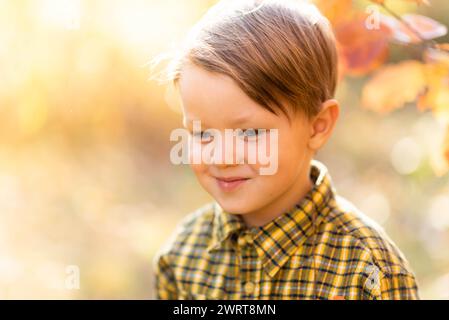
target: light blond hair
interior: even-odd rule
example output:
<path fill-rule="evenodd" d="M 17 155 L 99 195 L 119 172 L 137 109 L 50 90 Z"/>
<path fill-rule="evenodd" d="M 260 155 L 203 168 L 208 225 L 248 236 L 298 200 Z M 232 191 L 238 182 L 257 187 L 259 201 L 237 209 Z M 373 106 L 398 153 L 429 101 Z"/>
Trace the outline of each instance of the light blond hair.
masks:
<path fill-rule="evenodd" d="M 297 0 L 222 0 L 212 7 L 192 29 L 164 72 L 164 81 L 171 81 L 176 85 L 182 74 L 183 67 L 187 62 L 213 72 L 230 76 L 250 98 L 274 113 L 279 110 L 288 115 L 291 110 L 296 111 L 301 110 L 309 117 L 318 113 L 323 102 L 334 97 L 337 80 L 337 53 L 334 35 L 328 20 L 309 2 Z"/>

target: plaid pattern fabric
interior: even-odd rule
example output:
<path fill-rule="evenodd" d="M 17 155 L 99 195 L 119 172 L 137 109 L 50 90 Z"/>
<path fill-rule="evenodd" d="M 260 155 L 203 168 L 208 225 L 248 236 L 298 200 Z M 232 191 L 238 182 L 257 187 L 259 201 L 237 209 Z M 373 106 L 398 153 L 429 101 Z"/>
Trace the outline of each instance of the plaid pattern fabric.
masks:
<path fill-rule="evenodd" d="M 336 194 L 325 166 L 314 159 L 311 166 L 311 178 L 315 186 L 296 206 L 262 227 L 246 227 L 240 216 L 224 212 L 215 201 L 197 210 L 182 221 L 164 248 L 160 250 L 154 261 L 156 276 L 156 290 L 158 299 L 419 299 L 415 277 L 403 255 L 378 225 L 371 221 L 349 202 Z"/>

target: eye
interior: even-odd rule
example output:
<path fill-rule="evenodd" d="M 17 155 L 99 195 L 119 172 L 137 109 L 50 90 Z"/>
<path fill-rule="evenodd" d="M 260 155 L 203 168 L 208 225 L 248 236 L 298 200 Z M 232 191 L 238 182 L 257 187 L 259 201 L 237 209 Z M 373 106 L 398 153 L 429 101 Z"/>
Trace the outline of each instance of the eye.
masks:
<path fill-rule="evenodd" d="M 257 138 L 258 137 L 265 133 L 265 129 L 255 129 L 249 128 L 251 129 L 242 129 L 239 135 L 246 140 L 256 140 Z"/>
<path fill-rule="evenodd" d="M 214 136 L 210 133 L 212 132 L 204 131 L 200 131 L 202 132 L 195 132 L 192 134 L 194 138 L 198 139 L 202 142 L 200 143 L 207 143 L 211 141 L 213 137 Z"/>

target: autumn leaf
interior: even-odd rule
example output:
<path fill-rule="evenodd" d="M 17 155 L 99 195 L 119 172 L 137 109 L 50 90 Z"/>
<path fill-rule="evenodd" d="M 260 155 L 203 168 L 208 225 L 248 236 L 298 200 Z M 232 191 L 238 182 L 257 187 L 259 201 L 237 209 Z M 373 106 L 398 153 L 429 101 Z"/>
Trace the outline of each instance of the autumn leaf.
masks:
<path fill-rule="evenodd" d="M 379 29 L 371 29 L 366 28 L 365 23 L 367 15 L 363 14 L 359 14 L 351 20 L 340 24 L 335 27 L 335 33 L 338 43 L 339 56 L 344 67 L 345 73 L 356 76 L 366 74 L 376 69 L 386 61 L 389 51 L 388 41 L 389 35 L 389 30 L 385 27 L 381 25 Z"/>
<path fill-rule="evenodd" d="M 424 53 L 424 59 L 426 63 L 424 70 L 426 79 L 428 86 L 426 92 L 419 97 L 418 102 L 418 108 L 421 110 L 431 109 L 436 117 L 446 119 L 449 123 L 449 44 L 441 44 L 433 48 L 428 48 Z"/>
<path fill-rule="evenodd" d="M 420 92 L 424 90 L 426 85 L 426 80 L 422 63 L 414 60 L 408 60 L 397 64 L 385 66 L 374 75 L 363 88 L 362 93 L 362 105 L 366 108 L 381 113 L 385 113 L 401 107 L 406 103 L 414 101 Z"/>
<path fill-rule="evenodd" d="M 442 63 L 432 63 L 430 64 L 426 64 L 424 70 L 427 83 L 428 86 L 426 92 L 419 97 L 418 102 L 418 109 L 423 110 L 430 109 L 435 115 L 438 118 L 444 119 L 449 122 L 449 65 Z"/>
<path fill-rule="evenodd" d="M 402 21 L 398 20 L 397 18 L 381 14 L 380 16 L 381 24 L 387 26 L 390 30 L 392 39 L 398 42 L 407 44 L 410 43 L 418 43 L 424 40 L 429 40 L 443 36 L 447 33 L 447 27 L 437 21 L 425 16 L 414 14 L 407 14 L 402 16 Z"/>

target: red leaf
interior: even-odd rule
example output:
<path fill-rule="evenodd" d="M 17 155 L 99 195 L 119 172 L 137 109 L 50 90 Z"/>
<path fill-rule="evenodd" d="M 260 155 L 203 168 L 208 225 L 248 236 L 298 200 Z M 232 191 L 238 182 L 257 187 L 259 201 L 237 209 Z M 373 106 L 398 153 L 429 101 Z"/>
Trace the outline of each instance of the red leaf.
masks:
<path fill-rule="evenodd" d="M 351 75 L 363 75 L 372 71 L 384 63 L 388 56 L 389 50 L 388 45 L 389 29 L 380 24 L 380 29 L 370 29 L 366 28 L 365 23 L 367 15 L 360 14 L 351 20 L 340 24 L 335 27 L 335 33 L 339 44 L 338 46 L 340 58 L 345 68 L 345 72 Z"/>

